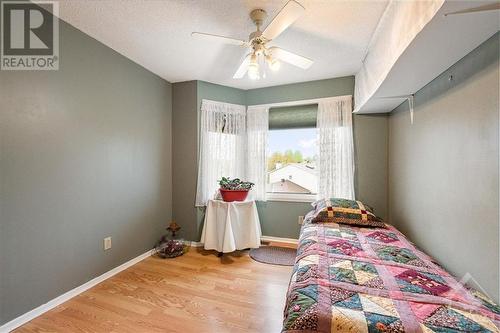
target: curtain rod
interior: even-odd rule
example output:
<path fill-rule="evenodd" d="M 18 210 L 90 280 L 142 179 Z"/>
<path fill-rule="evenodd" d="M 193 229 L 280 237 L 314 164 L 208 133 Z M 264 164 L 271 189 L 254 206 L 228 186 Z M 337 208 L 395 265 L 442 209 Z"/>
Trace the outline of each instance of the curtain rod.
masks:
<path fill-rule="evenodd" d="M 266 107 L 270 108 L 274 107 L 278 107 L 295 106 L 300 105 L 315 104 L 324 101 L 352 98 L 352 95 L 343 95 L 341 96 L 336 96 L 321 98 L 312 99 L 282 102 L 264 104 L 252 105 L 248 105 L 248 107 Z"/>

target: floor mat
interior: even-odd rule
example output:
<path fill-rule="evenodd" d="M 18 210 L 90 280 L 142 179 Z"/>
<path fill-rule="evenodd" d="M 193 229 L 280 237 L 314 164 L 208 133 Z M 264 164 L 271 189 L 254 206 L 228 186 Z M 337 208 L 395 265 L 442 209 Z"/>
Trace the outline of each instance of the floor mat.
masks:
<path fill-rule="evenodd" d="M 269 264 L 288 266 L 293 266 L 295 261 L 296 254 L 296 250 L 291 248 L 280 247 L 274 246 L 263 246 L 257 249 L 251 249 L 249 254 L 252 259 L 259 262 Z"/>

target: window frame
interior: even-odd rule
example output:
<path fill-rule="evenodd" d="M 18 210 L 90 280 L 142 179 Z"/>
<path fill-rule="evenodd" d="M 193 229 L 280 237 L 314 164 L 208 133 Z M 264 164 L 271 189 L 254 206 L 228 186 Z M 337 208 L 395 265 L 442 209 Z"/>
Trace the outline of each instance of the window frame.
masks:
<path fill-rule="evenodd" d="M 311 203 L 317 200 L 317 194 L 303 193 L 275 192 L 266 192 L 266 200 L 268 201 L 285 202 L 298 202 Z"/>

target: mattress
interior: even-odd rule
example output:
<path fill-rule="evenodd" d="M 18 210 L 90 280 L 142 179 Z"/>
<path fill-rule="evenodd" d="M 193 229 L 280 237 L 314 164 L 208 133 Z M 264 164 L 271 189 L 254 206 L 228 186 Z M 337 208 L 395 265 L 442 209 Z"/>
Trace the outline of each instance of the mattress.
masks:
<path fill-rule="evenodd" d="M 283 332 L 289 333 L 322 332 L 357 332 L 421 332 L 425 333 L 472 332 L 499 332 L 500 308 L 482 293 L 464 287 L 427 255 L 418 249 L 401 233 L 389 224 L 386 228 L 364 228 L 347 225 L 305 222 L 302 228 L 294 267 L 288 290 L 284 312 Z"/>

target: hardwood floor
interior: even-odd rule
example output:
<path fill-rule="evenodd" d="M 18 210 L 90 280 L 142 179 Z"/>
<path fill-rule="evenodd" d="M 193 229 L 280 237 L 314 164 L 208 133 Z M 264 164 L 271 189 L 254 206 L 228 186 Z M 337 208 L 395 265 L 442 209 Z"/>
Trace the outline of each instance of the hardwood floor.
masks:
<path fill-rule="evenodd" d="M 186 333 L 190 332 L 205 333 L 242 332 L 275 333 L 281 331 L 282 311 L 292 267 L 268 265 L 253 261 L 246 251 L 237 252 L 218 258 L 214 252 L 192 247 L 189 252 L 178 258 L 165 260 L 153 257 L 148 258 L 48 312 L 17 329 L 16 333 L 29 332 L 172 332 Z"/>

